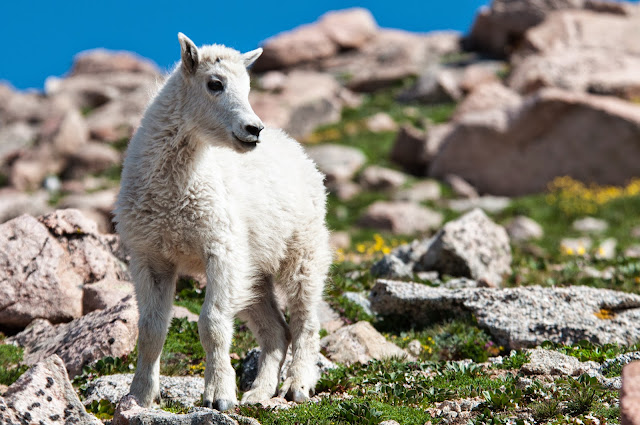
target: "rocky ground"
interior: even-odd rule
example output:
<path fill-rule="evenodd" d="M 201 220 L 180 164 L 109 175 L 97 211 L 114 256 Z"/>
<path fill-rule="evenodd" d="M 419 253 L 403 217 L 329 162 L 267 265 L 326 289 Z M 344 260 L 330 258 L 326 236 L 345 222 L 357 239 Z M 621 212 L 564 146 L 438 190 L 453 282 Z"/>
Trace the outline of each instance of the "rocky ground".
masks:
<path fill-rule="evenodd" d="M 162 356 L 162 404 L 146 410 L 126 395 L 136 360 L 137 312 L 125 254 L 110 222 L 124 151 L 153 89 L 163 77 L 152 63 L 128 53 L 92 51 L 78 56 L 66 77 L 48 79 L 44 93 L 20 92 L 0 83 L 0 277 L 0 423 L 76 423 L 365 424 L 640 423 L 640 366 L 640 349 L 640 43 L 640 8 L 636 5 L 595 0 L 494 2 L 480 11 L 469 34 L 445 33 L 416 34 L 379 28 L 368 11 L 357 9 L 328 13 L 316 22 L 275 36 L 264 43 L 264 53 L 253 69 L 252 106 L 267 124 L 282 127 L 299 139 L 327 177 L 329 224 L 336 254 L 322 307 L 321 379 L 310 403 L 295 405 L 277 397 L 262 406 L 244 406 L 224 414 L 200 407 L 205 355 L 198 341 L 197 318 L 206 288 L 194 276 L 179 279 L 173 318 Z M 231 354 L 241 392 L 247 389 L 255 376 L 259 350 L 246 327 L 238 321 Z"/>

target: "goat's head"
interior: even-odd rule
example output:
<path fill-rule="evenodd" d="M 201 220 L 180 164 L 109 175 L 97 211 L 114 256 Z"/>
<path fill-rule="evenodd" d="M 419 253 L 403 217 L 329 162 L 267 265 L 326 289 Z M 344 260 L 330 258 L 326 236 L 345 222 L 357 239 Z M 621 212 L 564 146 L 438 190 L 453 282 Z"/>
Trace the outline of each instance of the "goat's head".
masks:
<path fill-rule="evenodd" d="M 199 50 L 192 41 L 183 34 L 178 33 L 181 49 L 181 71 L 184 84 L 184 108 L 196 130 L 200 132 L 215 143 L 225 144 L 240 152 L 244 152 L 254 149 L 260 141 L 259 135 L 264 126 L 249 104 L 248 99 L 250 84 L 247 68 L 263 53 L 261 48 L 242 54 L 236 50 L 219 45 L 202 46 Z"/>

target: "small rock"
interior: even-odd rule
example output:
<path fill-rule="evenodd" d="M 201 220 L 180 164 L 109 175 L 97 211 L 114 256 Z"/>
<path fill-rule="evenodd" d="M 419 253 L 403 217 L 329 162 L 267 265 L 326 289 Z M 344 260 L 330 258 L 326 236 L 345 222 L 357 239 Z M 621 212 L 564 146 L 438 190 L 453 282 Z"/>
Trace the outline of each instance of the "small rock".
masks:
<path fill-rule="evenodd" d="M 458 212 L 463 212 L 478 208 L 490 213 L 500 213 L 511 205 L 511 199 L 507 197 L 490 196 L 488 195 L 479 197 L 466 199 L 457 199 L 449 200 L 447 203 L 448 208 Z"/>
<path fill-rule="evenodd" d="M 186 414 L 175 414 L 157 409 L 149 409 L 140 407 L 135 397 L 131 395 L 128 395 L 118 403 L 111 425 L 155 424 L 159 425 L 163 424 L 180 425 L 238 425 L 237 421 L 233 419 L 228 415 L 209 408 L 195 407 Z M 246 418 L 251 425 L 255 424 L 254 419 Z"/>
<path fill-rule="evenodd" d="M 327 144 L 316 146 L 311 146 L 306 149 L 307 153 L 316 164 L 321 172 L 325 174 L 329 183 L 333 181 L 346 181 L 351 179 L 354 175 L 366 162 L 366 158 L 362 152 L 358 149 L 340 145 Z"/>
<path fill-rule="evenodd" d="M 576 357 L 570 356 L 556 351 L 537 348 L 529 351 L 530 357 L 530 361 L 522 366 L 521 371 L 530 375 L 550 375 L 577 376 L 590 371 L 595 371 L 599 369 L 599 364 L 591 361 L 587 362 L 580 362 Z"/>
<path fill-rule="evenodd" d="M 407 347 L 407 350 L 409 354 L 415 357 L 417 357 L 421 354 L 423 350 L 422 345 L 420 341 L 415 339 L 411 341 L 410 341 Z"/>
<path fill-rule="evenodd" d="M 400 425 L 397 421 L 393 420 L 387 420 L 380 422 L 379 425 Z"/>
<path fill-rule="evenodd" d="M 371 269 L 371 274 L 376 277 L 399 278 L 411 277 L 413 274 L 413 265 L 406 263 L 396 256 L 394 255 L 387 255 L 374 264 Z"/>
<path fill-rule="evenodd" d="M 572 225 L 573 229 L 583 233 L 602 233 L 608 229 L 608 223 L 604 220 L 599 219 L 592 217 L 586 217 L 581 219 L 575 220 Z"/>
<path fill-rule="evenodd" d="M 83 316 L 95 310 L 102 310 L 113 307 L 122 301 L 126 297 L 134 293 L 134 288 L 132 282 L 110 279 L 106 279 L 101 281 L 83 286 Z"/>
<path fill-rule="evenodd" d="M 441 191 L 440 186 L 437 181 L 428 179 L 429 180 L 422 180 L 411 186 L 410 188 L 401 190 L 397 192 L 393 195 L 394 200 L 418 203 L 426 201 L 441 199 Z"/>
<path fill-rule="evenodd" d="M 347 365 L 358 362 L 364 364 L 373 359 L 381 360 L 386 358 L 395 357 L 408 357 L 406 352 L 394 344 L 386 340 L 381 334 L 377 332 L 369 322 L 358 322 L 356 324 L 344 327 L 331 334 L 321 339 L 320 345 L 331 361 Z"/>
<path fill-rule="evenodd" d="M 598 250 L 595 254 L 596 258 L 603 259 L 611 259 L 615 258 L 616 253 L 617 241 L 615 238 L 607 238 L 599 244 Z"/>
<path fill-rule="evenodd" d="M 493 285 L 500 286 L 504 275 L 511 273 L 511 250 L 508 236 L 504 228 L 491 221 L 481 209 L 475 209 L 456 220 L 449 222 L 439 231 L 429 249 L 418 262 L 417 269 L 426 271 L 435 270 L 442 274 L 461 277 L 467 277 L 488 282 Z"/>
<path fill-rule="evenodd" d="M 397 188 L 401 186 L 405 183 L 407 178 L 406 175 L 398 171 L 383 167 L 373 165 L 365 168 L 360 177 L 360 184 L 365 188 L 372 190 L 388 190 Z"/>
<path fill-rule="evenodd" d="M 445 178 L 445 182 L 449 185 L 456 195 L 463 198 L 477 198 L 479 195 L 475 188 L 471 185 L 465 180 L 461 177 L 453 174 L 448 174 Z"/>
<path fill-rule="evenodd" d="M 640 245 L 632 245 L 627 248 L 624 252 L 624 256 L 630 258 L 640 258 Z"/>
<path fill-rule="evenodd" d="M 411 234 L 419 232 L 424 232 L 436 228 L 441 225 L 443 218 L 440 213 L 430 209 L 413 203 L 403 202 L 394 202 L 378 201 L 369 206 L 364 214 L 358 222 L 360 226 L 389 231 L 395 234 Z"/>
<path fill-rule="evenodd" d="M 172 318 L 185 318 L 190 321 L 192 322 L 196 322 L 197 323 L 199 319 L 198 315 L 191 312 L 191 311 L 184 307 L 180 306 L 175 306 L 175 304 L 172 308 Z"/>
<path fill-rule="evenodd" d="M 76 423 L 96 425 L 101 425 L 100 421 L 95 417 L 87 413 L 70 382 L 64 364 L 56 354 L 50 356 L 27 371 L 15 382 L 8 389 L 0 399 L 0 424 L 21 423 L 35 424 L 42 423 L 50 423 L 63 420 L 67 423 Z"/>
<path fill-rule="evenodd" d="M 371 116 L 366 119 L 366 126 L 369 131 L 374 132 L 392 132 L 397 131 L 398 125 L 389 115 L 383 112 L 379 112 Z"/>
<path fill-rule="evenodd" d="M 462 96 L 462 92 L 459 86 L 459 81 L 461 78 L 461 73 L 454 68 L 451 68 L 440 65 L 432 65 L 422 73 L 414 85 L 399 95 L 398 100 L 402 102 L 418 102 L 427 104 L 438 103 L 456 102 L 460 100 Z"/>
<path fill-rule="evenodd" d="M 261 353 L 261 348 L 252 348 L 247 354 L 242 364 L 242 371 L 239 386 L 240 390 L 245 391 L 251 388 L 251 386 L 257 375 L 259 362 L 259 358 Z M 316 365 L 318 369 L 318 376 L 321 376 L 329 370 L 336 368 L 337 366 L 319 352 L 316 361 Z M 280 382 L 282 382 L 286 379 L 292 359 L 292 354 L 291 347 L 289 347 L 282 367 L 280 371 Z"/>
<path fill-rule="evenodd" d="M 343 293 L 342 297 L 351 302 L 361 307 L 367 315 L 373 316 L 375 314 L 371 310 L 370 306 L 370 302 L 367 297 L 367 295 L 362 294 L 364 293 L 347 291 L 348 292 Z"/>
<path fill-rule="evenodd" d="M 410 173 L 420 175 L 424 175 L 431 156 L 428 146 L 428 138 L 426 133 L 420 130 L 410 126 L 403 126 L 399 131 L 394 142 L 390 155 L 390 159 L 395 163 L 401 166 Z"/>
<path fill-rule="evenodd" d="M 540 239 L 544 234 L 542 226 L 534 220 L 525 216 L 517 216 L 506 225 L 506 230 L 512 241 L 519 242 L 528 241 L 534 239 Z"/>
<path fill-rule="evenodd" d="M 339 314 L 323 299 L 318 308 L 318 316 L 321 328 L 325 329 L 328 333 L 331 333 L 343 326 L 344 323 L 342 321 Z"/>
<path fill-rule="evenodd" d="M 362 189 L 359 185 L 350 181 L 337 181 L 328 183 L 328 190 L 336 195 L 338 199 L 344 202 L 352 199 L 360 193 L 361 193 Z"/>
<path fill-rule="evenodd" d="M 285 88 L 286 82 L 286 75 L 279 71 L 269 71 L 262 76 L 259 80 L 261 88 L 264 90 L 272 92 L 276 92 L 280 91 Z"/>
<path fill-rule="evenodd" d="M 49 194 L 43 190 L 28 194 L 8 187 L 0 189 L 0 223 L 4 223 L 8 221 L 24 214 L 32 216 L 37 216 L 48 213 L 53 209 L 48 205 L 49 198 Z"/>
<path fill-rule="evenodd" d="M 591 239 L 587 237 L 583 237 L 579 238 L 563 238 L 560 243 L 561 249 L 566 253 L 570 255 L 583 255 L 588 252 L 591 247 L 593 243 Z"/>
<path fill-rule="evenodd" d="M 341 249 L 348 249 L 351 244 L 351 238 L 348 232 L 340 231 L 331 232 L 330 239 L 330 245 L 334 250 Z"/>

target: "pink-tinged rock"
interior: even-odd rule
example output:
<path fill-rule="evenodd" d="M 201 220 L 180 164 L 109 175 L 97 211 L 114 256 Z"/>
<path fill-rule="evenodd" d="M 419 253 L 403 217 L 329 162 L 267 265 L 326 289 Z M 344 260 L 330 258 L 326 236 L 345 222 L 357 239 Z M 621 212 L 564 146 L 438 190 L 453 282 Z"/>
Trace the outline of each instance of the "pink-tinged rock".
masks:
<path fill-rule="evenodd" d="M 506 69 L 507 69 L 507 63 L 496 61 L 480 61 L 465 67 L 459 82 L 459 87 L 464 93 L 468 93 L 472 92 L 480 86 L 486 84 L 496 83 L 500 81 L 498 74 Z"/>
<path fill-rule="evenodd" d="M 199 318 L 199 316 L 198 315 L 193 313 L 186 308 L 185 307 L 177 306 L 173 306 L 172 311 L 172 318 L 185 318 L 190 321 L 193 322 L 198 322 Z"/>
<path fill-rule="evenodd" d="M 7 165 L 19 154 L 21 150 L 29 149 L 37 137 L 38 131 L 38 127 L 21 121 L 19 121 L 8 125 L 0 125 L 0 167 L 3 167 Z"/>
<path fill-rule="evenodd" d="M 69 376 L 73 377 L 81 373 L 83 367 L 107 356 L 120 357 L 132 352 L 136 344 L 138 313 L 137 306 L 132 296 L 128 296 L 112 307 L 104 310 L 97 310 L 68 323 L 53 325 L 46 320 L 40 319 L 34 321 L 23 331 L 8 339 L 8 343 L 14 343 L 24 348 L 24 363 L 29 364 L 35 364 L 49 357 L 54 354 L 59 356 L 65 363 Z"/>
<path fill-rule="evenodd" d="M 513 70 L 509 78 L 509 85 L 522 93 L 529 93 L 543 87 L 554 86 L 569 90 L 586 91 L 597 94 L 618 96 L 627 99 L 633 99 L 640 94 L 640 46 L 634 41 L 640 37 L 640 7 L 637 13 L 626 16 L 609 14 L 580 10 L 569 10 L 552 13 L 543 23 L 527 32 L 522 46 L 516 53 Z"/>
<path fill-rule="evenodd" d="M 68 253 L 47 230 L 48 229 L 31 216 L 24 215 L 0 225 L 0 324 L 6 327 L 20 328 L 26 326 L 35 318 L 43 318 L 56 323 L 68 321 L 81 316 L 82 312 L 82 277 L 74 269 Z"/>
<path fill-rule="evenodd" d="M 364 154 L 358 149 L 342 145 L 326 144 L 315 146 L 310 146 L 305 149 L 309 156 L 316 164 L 321 172 L 325 173 L 328 183 L 339 181 L 347 181 L 351 179 L 360 168 L 364 165 L 366 158 Z"/>
<path fill-rule="evenodd" d="M 454 174 L 449 174 L 444 177 L 445 182 L 449 185 L 455 194 L 459 197 L 467 199 L 474 199 L 479 197 L 477 190 L 465 180 L 459 176 Z"/>
<path fill-rule="evenodd" d="M 319 25 L 325 32 L 331 40 L 335 42 L 341 48 L 348 49 L 359 48 L 375 35 L 377 31 L 377 25 L 372 15 L 368 10 L 361 8 L 355 8 L 338 11 L 328 12 L 320 18 Z"/>
<path fill-rule="evenodd" d="M 271 91 L 253 91 L 250 95 L 250 102 L 255 112 L 263 121 L 268 126 L 283 128 L 294 137 L 301 138 L 306 136 L 319 126 L 339 121 L 342 108 L 349 100 L 348 90 L 342 88 L 335 78 L 328 74 L 309 71 L 291 71 L 284 79 L 282 89 Z"/>
<path fill-rule="evenodd" d="M 362 226 L 391 232 L 395 234 L 413 234 L 419 232 L 425 232 L 433 229 L 439 227 L 442 223 L 443 218 L 441 214 L 428 208 L 409 202 L 392 202 L 378 201 L 368 207 L 364 214 L 357 223 Z"/>
<path fill-rule="evenodd" d="M 264 51 L 253 66 L 253 70 L 257 72 L 262 72 L 270 70 L 286 68 L 303 63 L 315 61 L 335 54 L 338 50 L 338 46 L 319 25 L 314 24 L 300 26 L 288 32 L 284 32 L 266 40 L 263 45 Z"/>
<path fill-rule="evenodd" d="M 42 424 L 69 423 L 75 423 L 91 425 L 99 425 L 103 423 L 92 415 L 87 413 L 70 382 L 62 360 L 55 354 L 37 364 L 26 372 L 14 383 L 7 390 L 0 399 L 0 423 L 6 424 L 15 423 Z"/>
<path fill-rule="evenodd" d="M 53 145 L 55 151 L 62 155 L 69 155 L 74 153 L 81 149 L 88 142 L 89 132 L 87 124 L 80 112 L 74 109 L 71 109 L 60 119 L 59 124 L 50 138 L 50 141 Z M 46 144 L 46 140 L 41 142 Z"/>
<path fill-rule="evenodd" d="M 428 179 L 419 181 L 408 188 L 399 191 L 394 194 L 393 199 L 399 201 L 404 201 L 418 203 L 429 201 L 437 200 L 441 198 L 441 189 L 439 183 L 434 180 Z"/>
<path fill-rule="evenodd" d="M 501 107 L 505 108 L 518 106 L 522 103 L 522 99 L 519 94 L 500 83 L 496 82 L 479 85 L 457 106 L 454 116 L 454 120 L 467 113 L 474 112 L 480 112 Z"/>
<path fill-rule="evenodd" d="M 225 425 L 237 425 L 240 423 L 248 425 L 260 425 L 255 419 L 233 415 L 238 421 L 225 414 L 209 408 L 195 407 L 185 414 L 176 414 L 158 409 L 146 408 L 140 406 L 136 398 L 132 395 L 127 395 L 117 405 L 111 425 L 159 424 L 166 424 L 185 425 L 190 424 Z"/>
<path fill-rule="evenodd" d="M 392 161 L 401 166 L 410 173 L 417 175 L 426 175 L 428 167 L 442 142 L 451 129 L 451 125 L 447 123 L 428 126 L 427 131 L 420 130 L 410 126 L 403 126 L 398 133 L 394 142 L 390 156 Z"/>
<path fill-rule="evenodd" d="M 356 51 L 352 51 L 325 59 L 321 64 L 322 69 L 338 74 L 348 75 L 347 86 L 353 90 L 361 92 L 372 92 L 392 85 L 408 77 L 419 75 L 421 70 L 435 61 L 439 61 L 442 56 L 460 51 L 460 34 L 453 32 L 434 32 L 423 35 L 397 30 L 381 29 L 364 45 Z"/>
<path fill-rule="evenodd" d="M 45 91 L 47 96 L 55 98 L 60 97 L 67 97 L 76 109 L 91 111 L 107 103 L 117 100 L 128 93 L 141 89 L 152 91 L 162 79 L 161 74 L 151 74 L 127 72 L 119 72 L 116 73 L 80 74 L 64 78 L 50 77 L 45 81 Z"/>
<path fill-rule="evenodd" d="M 92 111 L 87 117 L 87 123 L 89 127 L 91 137 L 95 139 L 110 142 L 118 141 L 122 139 L 131 137 L 135 129 L 139 126 L 142 115 L 146 106 L 150 99 L 150 90 L 145 87 L 141 87 L 99 107 Z"/>
<path fill-rule="evenodd" d="M 71 71 L 71 75 L 106 73 L 126 72 L 135 73 L 143 73 L 155 75 L 159 74 L 159 70 L 150 60 L 140 57 L 133 53 L 121 51 L 111 51 L 104 49 L 94 49 L 80 53 L 74 58 L 74 62 Z"/>
<path fill-rule="evenodd" d="M 584 6 L 585 0 L 523 0 L 519 1 L 505 0 L 493 0 L 490 7 L 482 7 L 477 14 L 469 35 L 465 41 L 467 49 L 478 50 L 502 57 L 507 56 L 521 40 L 527 30 L 542 22 L 549 13 L 555 10 L 580 8 Z"/>
<path fill-rule="evenodd" d="M 35 216 L 41 215 L 47 213 L 53 209 L 48 205 L 49 195 L 46 191 L 39 191 L 31 194 L 25 193 L 8 187 L 0 189 L 0 224 L 25 214 Z"/>
<path fill-rule="evenodd" d="M 360 182 L 362 186 L 371 190 L 391 190 L 402 186 L 406 182 L 407 177 L 404 173 L 391 169 L 373 165 L 365 168 L 360 177 Z"/>
<path fill-rule="evenodd" d="M 38 123 L 43 121 L 49 112 L 44 97 L 36 92 L 18 92 L 8 85 L 4 84 L 0 84 L 0 123 L 4 125 L 20 121 L 25 122 Z"/>
<path fill-rule="evenodd" d="M 371 116 L 366 119 L 366 126 L 369 131 L 376 132 L 388 132 L 397 131 L 398 125 L 391 116 L 383 112 L 379 112 Z"/>
<path fill-rule="evenodd" d="M 111 238 L 98 233 L 96 223 L 83 215 L 79 210 L 71 209 L 57 210 L 39 219 L 56 238 L 59 243 L 69 252 L 70 262 L 74 271 L 82 277 L 83 283 L 88 284 L 107 278 L 113 278 L 121 280 L 127 280 L 128 274 L 125 267 L 115 255 Z"/>
<path fill-rule="evenodd" d="M 122 154 L 110 146 L 103 143 L 93 142 L 89 142 L 69 156 L 69 160 L 64 173 L 65 179 L 72 179 L 81 178 L 86 175 L 96 175 L 108 170 L 119 165 L 122 161 Z"/>
<path fill-rule="evenodd" d="M 116 305 L 128 296 L 134 294 L 134 287 L 131 282 L 112 279 L 105 279 L 95 283 L 84 285 L 83 290 L 83 314 L 85 315 L 96 310 L 102 310 L 110 308 Z"/>
<path fill-rule="evenodd" d="M 640 7 L 636 13 L 626 16 L 611 14 L 596 13 L 586 10 L 566 10 L 553 13 L 540 25 L 529 30 L 526 34 L 521 48 L 516 52 L 518 56 L 534 53 L 547 53 L 572 49 L 591 49 L 604 50 L 613 49 L 622 54 L 640 54 L 640 47 L 636 41 L 640 35 Z"/>
<path fill-rule="evenodd" d="M 63 171 L 66 164 L 65 158 L 56 151 L 52 144 L 43 144 L 33 149 L 22 152 L 12 165 L 9 176 L 9 183 L 15 188 L 22 191 L 32 191 L 39 188 L 46 177 L 50 175 L 58 175 Z"/>
<path fill-rule="evenodd" d="M 340 231 L 333 231 L 330 235 L 330 245 L 334 250 L 341 249 L 348 249 L 351 244 L 351 238 L 348 232 Z"/>
<path fill-rule="evenodd" d="M 636 425 L 640 424 L 640 362 L 636 361 L 628 364 L 623 367 L 622 374 L 622 387 L 620 395 L 620 403 L 621 425 Z"/>
<path fill-rule="evenodd" d="M 466 114 L 454 121 L 454 128 L 444 140 L 430 168 L 430 174 L 436 178 L 456 173 L 482 192 L 495 195 L 514 196 L 543 192 L 554 177 L 567 175 L 581 181 L 620 186 L 638 174 L 637 159 L 640 155 L 640 146 L 637 142 L 640 131 L 640 106 L 612 98 L 575 93 L 554 89 L 545 89 L 525 99 L 520 106 L 498 108 Z"/>
<path fill-rule="evenodd" d="M 321 340 L 320 344 L 323 351 L 330 360 L 342 364 L 349 365 L 355 363 L 365 364 L 369 361 L 373 359 L 381 360 L 393 357 L 411 358 L 406 352 L 394 344 L 388 341 L 369 323 L 363 321 L 352 325 L 343 327 L 335 331 Z"/>
<path fill-rule="evenodd" d="M 415 174 L 424 174 L 425 167 L 429 160 L 429 154 L 427 146 L 427 136 L 425 132 L 414 127 L 408 126 L 403 126 L 398 133 L 394 142 L 390 155 L 391 160 L 395 163 L 401 166 L 408 171 Z"/>

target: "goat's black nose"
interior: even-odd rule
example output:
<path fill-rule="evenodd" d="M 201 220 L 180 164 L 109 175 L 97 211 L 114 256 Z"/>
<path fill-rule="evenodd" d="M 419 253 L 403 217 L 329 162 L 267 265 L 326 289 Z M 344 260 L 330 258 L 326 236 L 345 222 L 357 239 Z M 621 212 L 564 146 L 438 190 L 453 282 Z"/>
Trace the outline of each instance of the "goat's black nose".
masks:
<path fill-rule="evenodd" d="M 245 128 L 248 133 L 254 136 L 258 137 L 260 133 L 264 128 L 263 126 L 256 127 L 256 126 L 251 125 L 247 125 Z"/>

